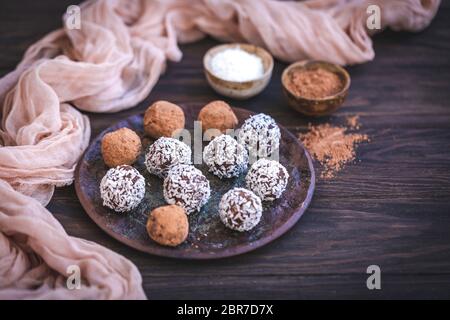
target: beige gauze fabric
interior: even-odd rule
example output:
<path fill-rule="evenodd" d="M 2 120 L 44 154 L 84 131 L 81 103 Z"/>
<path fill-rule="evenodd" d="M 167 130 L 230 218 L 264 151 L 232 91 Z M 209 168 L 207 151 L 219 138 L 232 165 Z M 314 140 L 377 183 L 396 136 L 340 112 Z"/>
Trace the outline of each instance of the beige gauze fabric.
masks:
<path fill-rule="evenodd" d="M 135 106 L 148 95 L 165 68 L 165 60 L 180 61 L 182 54 L 176 44 L 196 41 L 208 35 L 224 41 L 240 41 L 253 43 L 267 48 L 278 58 L 288 62 L 307 58 L 322 59 L 345 65 L 367 62 L 375 57 L 366 26 L 368 4 L 380 6 L 382 28 L 389 27 L 395 30 L 419 31 L 428 25 L 438 9 L 440 0 L 374 0 L 368 1 L 314 0 L 303 2 L 282 2 L 263 0 L 184 0 L 138 1 L 100 0 L 87 2 L 81 5 L 81 30 L 60 29 L 49 34 L 29 48 L 17 69 L 0 80 L 0 256 L 0 299 L 28 298 L 33 299 L 136 299 L 145 298 L 139 272 L 133 264 L 123 257 L 97 244 L 67 235 L 60 224 L 45 207 L 51 198 L 55 187 L 72 184 L 75 165 L 88 144 L 90 133 L 89 120 L 77 110 L 96 112 L 114 112 Z M 80 268 L 82 280 L 81 289 L 69 290 L 66 284 L 67 270 L 73 264 Z"/>

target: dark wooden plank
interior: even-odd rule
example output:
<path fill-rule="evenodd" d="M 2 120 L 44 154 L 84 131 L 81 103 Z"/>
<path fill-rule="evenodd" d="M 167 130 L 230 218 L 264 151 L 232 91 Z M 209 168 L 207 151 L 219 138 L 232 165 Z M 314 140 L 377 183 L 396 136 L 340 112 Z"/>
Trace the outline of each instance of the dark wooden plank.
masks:
<path fill-rule="evenodd" d="M 199 278 L 186 282 L 184 277 L 173 276 L 169 277 L 156 277 L 144 275 L 144 281 L 152 283 L 152 287 L 147 290 L 150 299 L 210 299 L 218 296 L 224 299 L 234 299 L 238 296 L 264 300 L 268 299 L 275 300 L 283 298 L 296 299 L 322 299 L 326 297 L 331 299 L 405 299 L 413 297 L 417 299 L 440 299 L 450 297 L 449 291 L 442 287 L 442 281 L 449 282 L 450 276 L 446 275 L 442 276 L 426 275 L 418 278 L 416 274 L 403 276 L 391 275 L 383 277 L 381 291 L 366 289 L 366 276 L 354 275 L 339 276 L 332 275 L 320 276 L 316 275 L 302 276 L 279 276 L 267 275 L 262 277 L 234 276 L 227 277 L 207 276 L 200 280 Z M 427 291 L 422 290 L 426 286 L 431 288 Z"/>
<path fill-rule="evenodd" d="M 450 286 L 450 93 L 450 33 L 450 2 L 444 2 L 435 20 L 429 28 L 417 34 L 385 32 L 374 37 L 376 59 L 369 63 L 348 68 L 352 77 L 350 95 L 344 107 L 332 116 L 320 120 L 303 117 L 290 110 L 282 97 L 280 76 L 285 64 L 277 62 L 270 86 L 260 95 L 245 102 L 226 100 L 235 105 L 256 111 L 269 113 L 295 133 L 305 130 L 309 122 L 343 124 L 347 115 L 360 114 L 363 126 L 361 131 L 370 135 L 372 141 L 358 149 L 359 161 L 349 166 L 331 181 L 320 180 L 311 206 L 298 225 L 278 241 L 249 254 L 219 261 L 192 262 L 152 257 L 128 248 L 107 236 L 86 216 L 77 199 L 72 186 L 58 189 L 49 207 L 70 234 L 98 242 L 124 255 L 133 261 L 142 272 L 145 289 L 150 298 L 427 298 L 449 298 Z M 208 39 L 196 43 L 182 46 L 185 58 L 179 63 L 169 63 L 168 68 L 150 95 L 135 108 L 115 114 L 89 114 L 94 135 L 119 119 L 144 109 L 154 100 L 167 99 L 176 102 L 206 102 L 220 97 L 209 88 L 203 75 L 201 57 L 216 41 Z M 1 1 L 0 7 L 0 75 L 10 71 L 20 59 L 26 47 L 43 35 L 60 25 L 60 16 L 72 1 L 27 1 L 21 3 Z M 382 291 L 376 292 L 367 290 L 365 269 L 371 264 L 379 264 L 382 270 Z"/>
<path fill-rule="evenodd" d="M 183 261 L 180 268 L 180 261 L 147 256 L 135 251 L 131 251 L 117 241 L 111 241 L 105 236 L 96 234 L 99 229 L 88 220 L 74 217 L 74 212 L 82 210 L 76 200 L 65 201 L 58 199 L 59 205 L 53 205 L 51 209 L 63 224 L 71 226 L 73 235 L 97 241 L 130 257 L 146 270 L 146 264 L 151 263 L 151 272 L 160 275 L 180 274 L 196 276 L 200 274 L 233 275 L 237 273 L 246 275 L 250 272 L 257 276 L 267 274 L 277 275 L 290 274 L 294 275 L 315 274 L 344 274 L 364 272 L 365 268 L 371 264 L 379 264 L 385 273 L 428 273 L 439 274 L 446 270 L 450 270 L 450 236 L 448 232 L 449 219 L 448 213 L 440 210 L 438 205 L 431 206 L 428 220 L 417 204 L 395 203 L 394 207 L 399 209 L 399 213 L 384 213 L 391 205 L 384 207 L 380 204 L 365 204 L 361 202 L 350 203 L 343 207 L 327 201 L 314 205 L 296 227 L 278 241 L 256 251 L 243 256 L 227 259 L 222 261 L 198 262 Z"/>

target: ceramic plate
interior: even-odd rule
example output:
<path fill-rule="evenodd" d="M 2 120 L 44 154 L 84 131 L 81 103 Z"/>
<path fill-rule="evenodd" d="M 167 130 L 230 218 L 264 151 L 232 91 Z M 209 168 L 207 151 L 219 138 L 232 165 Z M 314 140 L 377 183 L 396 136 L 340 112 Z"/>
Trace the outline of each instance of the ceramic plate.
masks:
<path fill-rule="evenodd" d="M 82 205 L 87 213 L 100 228 L 119 241 L 135 249 L 159 256 L 192 259 L 213 259 L 238 255 L 258 248 L 278 238 L 292 227 L 301 217 L 311 201 L 315 184 L 314 170 L 310 156 L 296 137 L 280 125 L 282 138 L 280 146 L 280 161 L 288 170 L 290 177 L 287 189 L 281 198 L 273 202 L 263 203 L 264 208 L 262 220 L 252 231 L 242 233 L 230 230 L 223 225 L 217 213 L 218 204 L 223 194 L 235 186 L 244 187 L 245 173 L 238 178 L 221 180 L 208 172 L 205 165 L 196 165 L 206 176 L 210 182 L 212 192 L 210 200 L 200 211 L 189 215 L 190 229 L 188 239 L 176 248 L 162 246 L 150 239 L 146 231 L 146 224 L 149 212 L 157 207 L 165 204 L 162 189 L 162 179 L 149 174 L 145 168 L 143 152 L 134 165 L 146 179 L 147 187 L 145 198 L 137 208 L 126 214 L 117 213 L 103 206 L 99 190 L 100 181 L 108 169 L 102 160 L 101 151 L 101 140 L 104 134 L 122 127 L 127 127 L 137 132 L 143 143 L 143 149 L 146 150 L 153 141 L 144 135 L 142 122 L 143 114 L 137 114 L 118 122 L 105 130 L 93 140 L 77 166 L 75 181 L 76 191 Z M 181 105 L 185 112 L 187 129 L 192 129 L 201 105 Z M 233 108 L 239 120 L 239 125 L 254 113 L 243 109 Z"/>

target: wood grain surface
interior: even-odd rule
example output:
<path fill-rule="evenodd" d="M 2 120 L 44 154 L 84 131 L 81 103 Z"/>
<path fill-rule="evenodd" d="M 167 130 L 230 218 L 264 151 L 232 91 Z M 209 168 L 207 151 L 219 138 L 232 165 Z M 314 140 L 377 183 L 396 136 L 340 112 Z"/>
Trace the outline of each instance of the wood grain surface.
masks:
<path fill-rule="evenodd" d="M 226 100 L 236 106 L 270 114 L 293 133 L 304 132 L 309 122 L 343 124 L 346 116 L 360 114 L 362 126 L 361 132 L 369 135 L 372 141 L 358 148 L 358 161 L 350 165 L 333 180 L 318 180 L 314 197 L 310 207 L 299 223 L 285 235 L 271 244 L 245 255 L 216 261 L 182 261 L 150 256 L 129 248 L 110 237 L 94 224 L 82 209 L 72 186 L 58 189 L 48 207 L 71 235 L 95 241 L 127 257 L 134 262 L 142 273 L 145 291 L 150 299 L 205 298 L 259 298 L 272 299 L 295 298 L 376 298 L 450 298 L 450 12 L 450 3 L 444 0 L 437 16 L 428 29 L 416 34 L 386 31 L 374 37 L 376 57 L 373 62 L 347 68 L 352 78 L 349 96 L 343 108 L 333 115 L 319 120 L 302 117 L 288 107 L 282 94 L 280 76 L 286 64 L 276 62 L 272 81 L 262 94 L 245 102 Z M 48 32 L 61 25 L 61 16 L 67 6 L 78 1 L 0 1 L 0 75 L 13 70 L 27 47 Z M 217 41 L 206 39 L 194 44 L 182 46 L 184 57 L 180 63 L 169 63 L 167 70 L 149 96 L 134 109 L 114 114 L 90 114 L 93 137 L 117 120 L 144 109 L 154 100 L 166 99 L 176 103 L 191 102 L 205 103 L 219 97 L 208 87 L 202 71 L 202 55 Z M 379 265 L 382 272 L 382 290 L 366 289 L 366 268 L 373 264 Z"/>

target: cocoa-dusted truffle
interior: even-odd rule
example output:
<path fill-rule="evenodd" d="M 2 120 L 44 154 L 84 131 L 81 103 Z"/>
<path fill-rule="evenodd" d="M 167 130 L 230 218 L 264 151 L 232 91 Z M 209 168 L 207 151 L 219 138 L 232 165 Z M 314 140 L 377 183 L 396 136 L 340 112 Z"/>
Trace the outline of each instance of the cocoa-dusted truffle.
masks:
<path fill-rule="evenodd" d="M 224 134 L 213 139 L 205 148 L 203 154 L 203 158 L 210 171 L 212 173 L 220 178 L 228 178 L 235 177 L 242 173 L 247 168 L 248 162 L 248 153 L 244 146 L 240 144 L 230 136 Z"/>
<path fill-rule="evenodd" d="M 125 164 L 130 165 L 136 161 L 141 151 L 141 141 L 138 135 L 132 130 L 128 128 L 122 128 L 108 133 L 103 136 L 101 144 L 101 151 L 105 164 L 109 167 L 114 167 Z"/>
<path fill-rule="evenodd" d="M 176 130 L 184 128 L 185 124 L 185 116 L 183 110 L 178 106 L 172 103 L 165 101 L 157 101 L 150 106 L 146 111 L 144 117 L 144 129 L 147 134 L 154 138 L 158 138 L 163 136 L 170 137 L 174 134 Z"/>
<path fill-rule="evenodd" d="M 247 119 L 239 130 L 238 141 L 243 144 L 248 148 L 250 157 L 258 158 L 269 157 L 274 151 L 278 149 L 281 136 L 280 130 L 274 119 L 266 114 L 260 113 Z"/>
<path fill-rule="evenodd" d="M 243 188 L 234 188 L 223 195 L 223 196 L 219 204 L 219 215 L 222 222 L 229 228 L 240 232 L 252 230 L 260 221 L 262 214 L 262 208 L 261 199 L 251 191 Z"/>
<path fill-rule="evenodd" d="M 103 205 L 112 209 L 118 212 L 127 212 L 137 207 L 144 197 L 145 193 L 145 179 L 136 169 L 128 165 L 123 165 L 109 169 L 101 181 L 100 186 L 100 194 L 103 201 Z"/>
<path fill-rule="evenodd" d="M 203 131 L 210 129 L 218 129 L 220 132 L 225 133 L 227 129 L 233 129 L 238 125 L 238 120 L 235 114 L 229 105 L 223 101 L 217 100 L 209 103 L 202 108 L 198 116 L 198 120 L 201 121 Z"/>
<path fill-rule="evenodd" d="M 180 164 L 191 164 L 191 148 L 184 143 L 174 138 L 161 137 L 150 146 L 145 156 L 145 164 L 149 172 L 162 178 L 166 176 L 169 169 L 175 165 Z"/>
<path fill-rule="evenodd" d="M 154 209 L 150 214 L 146 226 L 147 231 L 150 237 L 159 244 L 167 246 L 176 246 L 185 241 L 188 235 L 189 227 L 187 216 L 184 209 L 176 205 L 167 205 Z"/>
<path fill-rule="evenodd" d="M 163 183 L 163 189 L 164 197 L 167 203 L 179 205 L 185 209 L 187 214 L 197 211 L 209 200 L 210 194 L 210 183 L 200 170 L 191 165 L 180 164 L 175 166 L 170 169 Z"/>
<path fill-rule="evenodd" d="M 285 190 L 289 179 L 289 174 L 283 165 L 276 161 L 265 159 L 260 159 L 253 164 L 249 170 L 246 177 L 246 186 L 262 199 L 264 201 L 272 201 L 280 197 Z"/>

